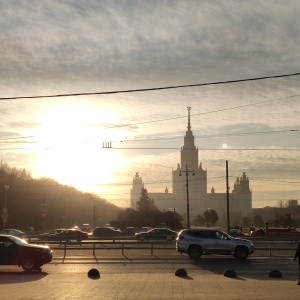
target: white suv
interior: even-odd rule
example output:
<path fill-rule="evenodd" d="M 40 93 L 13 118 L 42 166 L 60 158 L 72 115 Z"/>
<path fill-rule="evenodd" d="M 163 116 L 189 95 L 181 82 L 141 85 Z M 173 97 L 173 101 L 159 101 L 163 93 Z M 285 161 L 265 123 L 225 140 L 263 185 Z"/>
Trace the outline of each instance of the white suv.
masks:
<path fill-rule="evenodd" d="M 205 228 L 203 229 L 185 229 L 179 232 L 176 241 L 176 247 L 178 252 L 182 253 L 186 253 L 193 259 L 199 259 L 201 255 L 214 254 L 230 254 L 239 259 L 246 259 L 250 254 L 254 252 L 254 247 L 253 242 L 249 240 L 236 238 L 232 237 L 226 233 L 215 229 L 209 229 Z"/>

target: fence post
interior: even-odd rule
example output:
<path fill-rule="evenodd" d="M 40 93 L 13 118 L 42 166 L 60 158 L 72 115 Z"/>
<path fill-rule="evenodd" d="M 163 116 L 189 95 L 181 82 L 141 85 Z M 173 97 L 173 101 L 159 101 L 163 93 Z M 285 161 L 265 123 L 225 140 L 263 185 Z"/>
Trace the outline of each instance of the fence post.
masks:
<path fill-rule="evenodd" d="M 120 244 L 122 245 L 122 255 L 124 255 L 124 243 Z"/>
<path fill-rule="evenodd" d="M 153 241 L 151 244 L 151 255 L 153 255 Z"/>
<path fill-rule="evenodd" d="M 67 242 L 67 241 L 65 241 L 64 246 L 64 260 L 66 256 Z"/>
<path fill-rule="evenodd" d="M 93 243 L 93 255 L 95 258 L 95 243 Z"/>

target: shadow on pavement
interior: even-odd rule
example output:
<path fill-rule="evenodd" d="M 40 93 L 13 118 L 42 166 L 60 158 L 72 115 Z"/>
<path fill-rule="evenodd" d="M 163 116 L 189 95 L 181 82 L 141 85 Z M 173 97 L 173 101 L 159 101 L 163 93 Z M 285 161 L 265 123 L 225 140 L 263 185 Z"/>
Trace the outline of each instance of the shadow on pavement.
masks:
<path fill-rule="evenodd" d="M 24 271 L 18 272 L 14 271 L 10 272 L 4 271 L 6 272 L 0 272 L 0 284 L 8 284 L 30 282 L 39 280 L 43 278 L 49 274 L 46 272 L 37 272 L 39 271 L 33 272 L 28 272 Z"/>

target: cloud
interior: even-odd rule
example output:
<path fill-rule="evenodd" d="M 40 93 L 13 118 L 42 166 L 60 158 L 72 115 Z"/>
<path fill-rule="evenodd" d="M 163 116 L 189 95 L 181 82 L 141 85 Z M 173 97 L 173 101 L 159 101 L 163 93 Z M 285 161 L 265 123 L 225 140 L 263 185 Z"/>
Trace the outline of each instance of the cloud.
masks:
<path fill-rule="evenodd" d="M 2 14 L 0 36 L 2 46 L 0 70 L 3 76 L 22 78 L 28 75 L 34 78 L 58 76 L 64 80 L 76 77 L 83 79 L 89 74 L 103 78 L 105 74 L 122 78 L 125 74 L 130 77 L 138 76 L 156 82 L 178 81 L 185 77 L 189 82 L 193 77 L 202 78 L 243 76 L 247 74 L 267 74 L 271 72 L 289 72 L 297 69 L 299 36 L 298 16 L 300 11 L 300 4 L 296 1 L 289 1 L 289 5 L 275 1 L 264 3 L 260 1 L 243 2 L 229 1 L 131 1 L 44 1 L 0 2 Z"/>

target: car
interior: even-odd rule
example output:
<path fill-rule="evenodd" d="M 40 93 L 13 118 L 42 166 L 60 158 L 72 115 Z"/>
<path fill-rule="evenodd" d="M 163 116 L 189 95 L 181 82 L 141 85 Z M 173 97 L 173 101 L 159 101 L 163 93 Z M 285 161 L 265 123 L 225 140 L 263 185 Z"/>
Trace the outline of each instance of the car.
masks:
<path fill-rule="evenodd" d="M 75 241 L 80 242 L 83 240 L 88 239 L 88 234 L 85 232 L 75 229 L 66 229 L 62 231 L 57 233 L 52 233 L 48 235 L 48 240 L 61 241 L 66 241 L 77 240 Z"/>
<path fill-rule="evenodd" d="M 233 237 L 238 237 L 245 236 L 245 235 L 241 230 L 237 229 L 233 229 L 235 228 L 229 230 L 229 235 Z"/>
<path fill-rule="evenodd" d="M 135 237 L 137 240 L 147 240 L 145 239 L 152 240 L 175 240 L 177 236 L 177 232 L 171 230 L 166 228 L 154 228 L 146 232 L 137 233 L 136 232 Z"/>
<path fill-rule="evenodd" d="M 81 229 L 81 231 L 86 232 L 88 232 L 88 234 L 91 230 L 90 225 L 86 223 L 87 224 L 82 224 Z"/>
<path fill-rule="evenodd" d="M 26 237 L 26 236 L 25 232 L 15 229 L 3 229 L 1 232 L 1 234 L 6 234 L 11 235 L 22 238 Z"/>
<path fill-rule="evenodd" d="M 157 228 L 165 228 L 170 229 L 170 226 L 165 223 L 160 223 L 156 226 L 154 227 Z"/>
<path fill-rule="evenodd" d="M 291 227 L 285 228 L 281 227 L 279 228 L 268 228 L 267 231 L 267 236 L 274 237 L 298 237 L 300 236 L 300 232 L 298 231 L 294 228 L 289 228 Z"/>
<path fill-rule="evenodd" d="M 117 227 L 112 226 L 109 228 L 111 228 L 117 231 L 118 231 L 121 235 L 122 231 L 121 229 Z"/>
<path fill-rule="evenodd" d="M 49 246 L 43 245 L 35 245 L 27 243 L 26 241 L 17 237 L 10 235 L 0 234 L 0 265 L 16 265 L 20 266 L 26 271 L 40 270 L 41 266 L 52 261 L 53 255 L 52 251 Z"/>
<path fill-rule="evenodd" d="M 264 229 L 260 228 L 261 229 L 257 229 L 250 232 L 250 236 L 253 237 L 261 236 L 265 236 L 265 232 Z"/>
<path fill-rule="evenodd" d="M 140 232 L 146 232 L 152 229 L 152 227 L 141 227 L 139 231 Z"/>
<path fill-rule="evenodd" d="M 120 236 L 121 234 L 121 232 L 110 227 L 98 227 L 93 230 L 93 236 L 96 237 L 106 238 Z"/>
<path fill-rule="evenodd" d="M 176 242 L 176 247 L 178 252 L 183 253 L 187 253 L 191 259 L 197 260 L 203 255 L 213 254 L 232 255 L 236 258 L 242 260 L 246 259 L 250 254 L 254 252 L 254 246 L 252 241 L 245 239 L 235 238 L 222 231 L 210 228 L 204 228 L 202 229 L 185 229 L 180 231 L 177 237 Z"/>
<path fill-rule="evenodd" d="M 123 236 L 135 236 L 135 234 L 139 232 L 139 228 L 137 227 L 127 227 L 127 229 L 126 227 L 122 233 Z"/>
<path fill-rule="evenodd" d="M 300 232 L 298 231 L 294 228 L 268 228 L 267 231 L 267 236 L 270 237 L 298 237 L 300 236 Z M 261 229 L 256 230 L 251 232 L 250 236 L 253 237 L 262 236 L 266 236 L 266 230 L 261 228 Z"/>
<path fill-rule="evenodd" d="M 56 229 L 52 231 L 47 233 L 43 233 L 38 235 L 38 239 L 45 240 L 47 240 L 49 237 L 49 235 L 53 235 L 61 232 L 67 230 L 64 228 L 59 228 L 61 229 Z"/>

